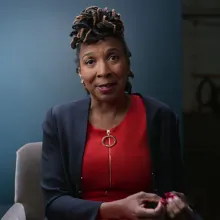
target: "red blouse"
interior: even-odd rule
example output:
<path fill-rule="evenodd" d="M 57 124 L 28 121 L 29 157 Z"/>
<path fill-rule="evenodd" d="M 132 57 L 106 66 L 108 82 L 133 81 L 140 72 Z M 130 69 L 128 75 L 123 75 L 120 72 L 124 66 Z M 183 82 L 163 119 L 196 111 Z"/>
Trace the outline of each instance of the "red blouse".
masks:
<path fill-rule="evenodd" d="M 151 186 L 151 162 L 147 136 L 146 111 L 144 104 L 140 96 L 132 95 L 131 98 L 131 105 L 123 121 L 117 126 L 110 130 L 110 134 L 114 136 L 117 140 L 117 142 L 113 147 L 109 148 L 102 144 L 102 138 L 107 135 L 107 131 L 95 128 L 90 124 L 88 125 L 87 140 L 83 161 L 82 170 L 82 198 L 86 200 L 101 201 L 106 202 L 121 199 L 138 192 L 143 191 L 148 192 Z"/>

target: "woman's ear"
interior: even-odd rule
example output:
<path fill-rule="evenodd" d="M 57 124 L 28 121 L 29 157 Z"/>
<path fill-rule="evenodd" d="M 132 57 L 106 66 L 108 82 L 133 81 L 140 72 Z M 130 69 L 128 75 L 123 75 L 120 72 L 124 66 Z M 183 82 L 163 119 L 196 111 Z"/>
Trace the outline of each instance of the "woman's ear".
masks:
<path fill-rule="evenodd" d="M 129 76 L 130 78 L 134 78 L 134 75 L 131 69 L 129 72 Z"/>

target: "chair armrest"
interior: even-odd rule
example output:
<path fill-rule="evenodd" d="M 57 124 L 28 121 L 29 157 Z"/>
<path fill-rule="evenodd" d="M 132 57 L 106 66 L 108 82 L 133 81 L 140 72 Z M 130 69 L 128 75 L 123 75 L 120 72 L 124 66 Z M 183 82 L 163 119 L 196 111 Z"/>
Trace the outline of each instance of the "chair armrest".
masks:
<path fill-rule="evenodd" d="M 26 217 L 24 207 L 21 203 L 16 203 L 11 207 L 9 209 L 2 218 L 1 220 L 26 220 Z"/>

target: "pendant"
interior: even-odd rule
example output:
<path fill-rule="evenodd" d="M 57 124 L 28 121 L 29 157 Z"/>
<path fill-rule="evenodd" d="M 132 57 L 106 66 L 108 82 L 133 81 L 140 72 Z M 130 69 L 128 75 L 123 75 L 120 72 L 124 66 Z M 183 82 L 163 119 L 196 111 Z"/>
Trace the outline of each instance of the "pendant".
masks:
<path fill-rule="evenodd" d="M 102 138 L 102 144 L 108 148 L 110 148 L 114 146 L 115 146 L 115 145 L 117 142 L 116 138 L 112 135 L 110 134 L 110 130 L 107 130 L 107 135 Z"/>

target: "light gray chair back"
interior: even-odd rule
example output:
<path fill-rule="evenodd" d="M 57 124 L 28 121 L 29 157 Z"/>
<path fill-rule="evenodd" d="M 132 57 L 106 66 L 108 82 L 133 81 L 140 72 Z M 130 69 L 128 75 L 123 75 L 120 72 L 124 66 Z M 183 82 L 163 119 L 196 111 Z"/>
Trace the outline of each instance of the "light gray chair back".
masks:
<path fill-rule="evenodd" d="M 43 194 L 41 190 L 40 184 L 41 178 L 41 162 L 42 142 L 37 142 L 35 143 L 29 143 L 20 148 L 16 153 L 16 161 L 15 184 L 15 203 L 19 203 L 23 204 L 25 211 L 27 220 L 44 220 L 44 213 Z"/>

